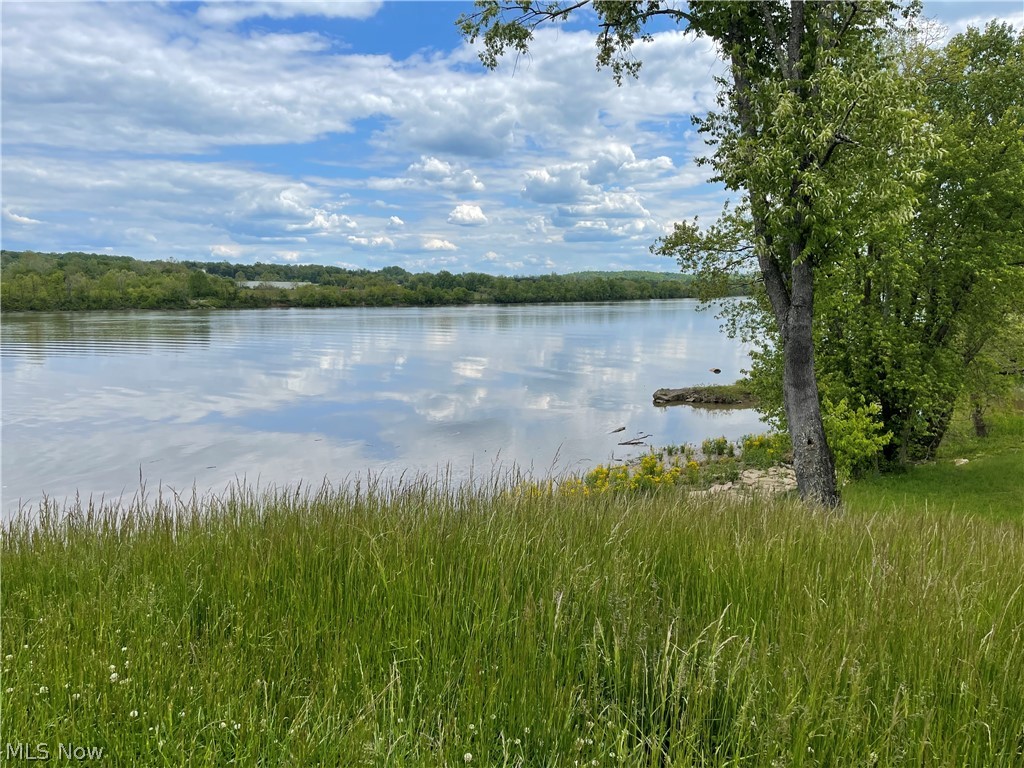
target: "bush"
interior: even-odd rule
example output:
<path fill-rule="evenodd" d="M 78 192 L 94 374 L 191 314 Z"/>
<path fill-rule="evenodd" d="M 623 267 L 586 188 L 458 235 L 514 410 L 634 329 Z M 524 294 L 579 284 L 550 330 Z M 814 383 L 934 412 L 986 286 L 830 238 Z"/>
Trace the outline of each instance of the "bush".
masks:
<path fill-rule="evenodd" d="M 882 433 L 883 425 L 877 418 L 882 408 L 876 403 L 851 407 L 845 397 L 834 404 L 825 396 L 823 404 L 823 421 L 827 439 L 835 460 L 837 479 L 840 484 L 844 484 L 851 479 L 861 475 L 875 467 L 880 453 L 893 437 L 891 432 Z"/>
<path fill-rule="evenodd" d="M 741 458 L 746 465 L 761 469 L 765 469 L 792 460 L 791 442 L 788 434 L 776 432 L 763 434 L 744 436 L 741 442 Z"/>
<path fill-rule="evenodd" d="M 702 442 L 701 449 L 705 457 L 710 458 L 714 456 L 727 456 L 731 457 L 735 456 L 735 447 L 725 436 L 714 438 L 708 438 Z"/>

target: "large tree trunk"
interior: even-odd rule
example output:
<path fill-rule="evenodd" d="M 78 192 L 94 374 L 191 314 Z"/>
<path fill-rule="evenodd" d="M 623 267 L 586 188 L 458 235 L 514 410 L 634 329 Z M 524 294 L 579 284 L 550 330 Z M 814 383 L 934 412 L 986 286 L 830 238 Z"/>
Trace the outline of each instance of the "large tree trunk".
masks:
<path fill-rule="evenodd" d="M 813 278 L 811 266 L 804 261 L 793 266 L 792 297 L 782 333 L 784 403 L 794 454 L 794 466 L 799 491 L 802 499 L 830 508 L 837 506 L 839 501 L 834 461 L 825 436 L 814 364 L 813 321 Z"/>

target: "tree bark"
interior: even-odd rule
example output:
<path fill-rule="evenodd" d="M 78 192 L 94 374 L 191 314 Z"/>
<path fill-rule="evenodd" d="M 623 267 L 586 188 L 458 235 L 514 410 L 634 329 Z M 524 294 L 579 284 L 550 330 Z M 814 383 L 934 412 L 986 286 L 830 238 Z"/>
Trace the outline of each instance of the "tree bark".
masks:
<path fill-rule="evenodd" d="M 799 492 L 804 500 L 829 508 L 835 508 L 839 502 L 834 460 L 825 436 L 814 363 L 813 320 L 813 270 L 806 259 L 792 266 L 792 278 L 793 293 L 782 334 L 784 404 L 794 453 L 794 466 Z"/>

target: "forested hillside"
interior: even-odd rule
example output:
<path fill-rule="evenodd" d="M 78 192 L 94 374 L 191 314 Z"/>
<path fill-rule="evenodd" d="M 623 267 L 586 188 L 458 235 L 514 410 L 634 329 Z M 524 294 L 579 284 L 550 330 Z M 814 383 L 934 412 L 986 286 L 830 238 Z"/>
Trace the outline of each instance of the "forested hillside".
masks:
<path fill-rule="evenodd" d="M 503 277 L 479 273 L 452 274 L 446 271 L 414 274 L 394 265 L 377 271 L 316 265 L 238 264 L 189 261 L 143 261 L 128 257 L 78 253 L 54 254 L 3 251 L 0 297 L 3 311 L 41 311 L 107 309 L 236 308 L 269 307 L 418 306 L 644 300 L 695 297 L 694 279 L 686 275 L 639 272 Z M 270 286 L 242 287 L 240 281 L 304 283 L 290 289 Z M 737 278 L 733 286 L 737 295 L 746 291 L 750 280 Z"/>

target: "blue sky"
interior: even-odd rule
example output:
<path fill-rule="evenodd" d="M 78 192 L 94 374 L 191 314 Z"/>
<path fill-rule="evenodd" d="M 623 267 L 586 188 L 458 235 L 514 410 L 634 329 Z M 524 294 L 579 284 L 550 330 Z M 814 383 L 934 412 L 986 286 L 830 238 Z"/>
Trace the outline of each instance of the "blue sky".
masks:
<path fill-rule="evenodd" d="M 153 258 L 331 264 L 375 269 L 394 264 L 415 271 L 481 271 L 497 274 L 563 273 L 584 269 L 675 269 L 671 260 L 650 255 L 647 247 L 679 219 L 717 214 L 726 195 L 693 160 L 705 151 L 688 118 L 714 106 L 714 76 L 721 66 L 711 45 L 669 27 L 637 48 L 644 65 L 639 80 L 616 87 L 607 71 L 597 71 L 586 14 L 574 23 L 539 30 L 528 58 L 507 58 L 495 73 L 484 70 L 453 22 L 471 3 L 343 1 L 327 2 L 2 2 L 2 246 L 11 250 L 85 251 Z M 1024 27 L 1022 3 L 1016 2 L 927 2 L 924 11 L 954 33 L 997 17 Z"/>

